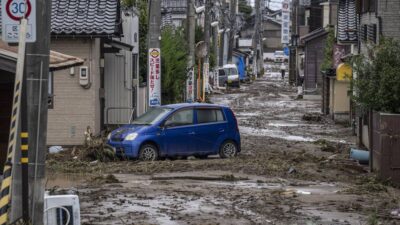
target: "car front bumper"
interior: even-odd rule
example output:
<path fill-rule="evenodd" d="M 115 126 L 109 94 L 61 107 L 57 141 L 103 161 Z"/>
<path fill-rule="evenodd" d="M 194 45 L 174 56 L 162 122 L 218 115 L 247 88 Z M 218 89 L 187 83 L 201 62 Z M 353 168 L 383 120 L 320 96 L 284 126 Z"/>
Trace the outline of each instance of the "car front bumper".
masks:
<path fill-rule="evenodd" d="M 110 140 L 106 143 L 109 145 L 113 148 L 117 156 L 124 157 L 134 158 L 138 158 L 140 146 L 138 142 L 134 141 L 122 141 L 122 142 Z"/>

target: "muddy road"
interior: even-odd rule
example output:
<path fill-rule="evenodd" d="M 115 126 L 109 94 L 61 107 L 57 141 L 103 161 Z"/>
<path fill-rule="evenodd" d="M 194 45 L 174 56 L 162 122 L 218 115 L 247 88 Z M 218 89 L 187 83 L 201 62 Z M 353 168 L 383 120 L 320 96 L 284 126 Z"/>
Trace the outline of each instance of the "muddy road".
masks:
<path fill-rule="evenodd" d="M 270 73 L 251 84 L 242 85 L 241 89 L 230 89 L 226 94 L 211 96 L 212 102 L 231 106 L 237 116 L 242 136 L 242 152 L 236 159 L 220 159 L 216 155 L 206 160 L 194 159 L 172 161 L 168 160 L 149 163 L 133 161 L 123 161 L 103 163 L 76 160 L 72 151 L 48 157 L 49 178 L 47 187 L 56 193 L 73 192 L 80 195 L 83 224 L 248 224 L 379 224 L 400 224 L 400 220 L 390 217 L 390 211 L 399 207 L 400 194 L 399 190 L 377 180 L 365 171 L 368 169 L 348 159 L 349 148 L 354 145 L 355 140 L 350 127 L 335 124 L 328 119 L 320 116 L 320 101 L 296 100 L 296 90 L 281 81 L 278 74 Z"/>

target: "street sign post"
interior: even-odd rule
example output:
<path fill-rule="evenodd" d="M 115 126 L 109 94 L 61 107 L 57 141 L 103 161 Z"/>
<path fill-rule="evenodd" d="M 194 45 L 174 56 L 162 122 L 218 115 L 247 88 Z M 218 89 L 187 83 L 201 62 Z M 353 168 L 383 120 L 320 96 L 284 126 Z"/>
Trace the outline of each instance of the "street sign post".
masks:
<path fill-rule="evenodd" d="M 149 75 L 150 73 L 149 80 L 149 105 L 150 107 L 159 106 L 161 105 L 161 56 L 160 49 L 158 48 L 150 48 L 149 51 Z"/>
<path fill-rule="evenodd" d="M 289 44 L 290 38 L 290 4 L 289 0 L 284 0 L 282 3 L 282 31 L 281 43 L 284 44 Z"/>
<path fill-rule="evenodd" d="M 28 22 L 27 29 L 26 38 L 26 42 L 31 43 L 36 42 L 36 0 L 2 0 L 1 2 L 2 6 L 1 10 L 2 16 L 2 38 L 4 42 L 11 43 L 18 43 L 19 40 L 20 20 L 25 16 Z"/>
<path fill-rule="evenodd" d="M 195 101 L 194 92 L 194 79 L 195 81 L 194 74 L 194 68 L 192 68 L 188 71 L 188 75 L 186 83 L 186 101 L 189 103 L 191 103 Z"/>

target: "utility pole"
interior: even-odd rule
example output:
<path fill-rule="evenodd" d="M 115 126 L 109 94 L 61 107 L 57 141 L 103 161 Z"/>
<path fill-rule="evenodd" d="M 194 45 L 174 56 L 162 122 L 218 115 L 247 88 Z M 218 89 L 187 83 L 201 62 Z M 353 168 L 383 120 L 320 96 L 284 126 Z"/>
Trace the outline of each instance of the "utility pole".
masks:
<path fill-rule="evenodd" d="M 214 26 L 213 29 L 213 51 L 215 55 L 216 65 L 217 68 L 219 64 L 219 50 L 218 46 L 219 38 L 219 22 L 218 25 Z M 214 13 L 213 21 L 217 21 L 217 12 Z M 214 10 L 216 6 L 217 7 L 219 7 L 214 5 Z"/>
<path fill-rule="evenodd" d="M 148 54 L 148 99 L 148 107 L 156 106 L 161 105 L 161 53 L 160 49 L 161 29 L 161 0 L 149 0 L 149 18 L 148 49 L 149 47 Z M 157 70 L 157 64 L 159 68 Z"/>
<path fill-rule="evenodd" d="M 219 65 L 221 68 L 224 64 L 225 42 L 225 36 L 226 32 L 225 31 L 227 26 L 226 25 L 226 21 L 225 14 L 226 4 L 225 0 L 221 0 L 220 11 L 220 20 L 221 26 L 224 30 L 223 32 L 219 34 L 219 44 L 220 42 L 219 51 Z"/>
<path fill-rule="evenodd" d="M 194 67 L 195 63 L 195 28 L 196 24 L 195 11 L 194 5 L 195 7 L 195 0 L 187 0 L 187 34 L 189 50 L 188 62 L 188 66 L 187 67 L 189 71 L 187 81 L 186 101 L 194 102 L 198 97 L 194 96 L 196 92 L 195 89 Z"/>
<path fill-rule="evenodd" d="M 44 201 L 45 179 L 46 142 L 47 131 L 48 99 L 48 85 L 49 65 L 50 43 L 50 35 L 51 1 L 45 0 L 36 0 L 36 8 L 37 18 L 37 40 L 35 43 L 27 44 L 25 71 L 27 79 L 28 111 L 28 133 L 30 134 L 29 141 L 29 179 L 31 219 L 33 224 L 43 224 Z"/>
<path fill-rule="evenodd" d="M 255 75 L 258 75 L 260 71 L 259 65 L 260 55 L 260 0 L 256 0 L 255 3 L 255 12 L 256 10 L 255 19 L 255 27 L 253 39 L 253 49 L 254 53 L 253 62 L 253 66 Z"/>
<path fill-rule="evenodd" d="M 230 0 L 230 27 L 231 29 L 228 36 L 229 36 L 229 40 L 228 57 L 228 62 L 231 63 L 233 62 L 233 54 L 234 42 L 236 31 L 236 17 L 237 1 L 235 0 Z"/>
<path fill-rule="evenodd" d="M 210 35 L 211 21 L 211 17 L 210 13 L 211 9 L 211 0 L 205 0 L 205 9 L 204 14 L 205 12 L 204 29 L 204 40 L 206 47 L 206 55 L 204 60 L 203 71 L 203 94 L 202 98 L 204 102 L 205 100 L 206 86 L 208 85 L 209 69 L 210 46 Z"/>
<path fill-rule="evenodd" d="M 296 83 L 297 79 L 297 71 L 296 67 L 297 63 L 297 51 L 296 46 L 290 46 L 289 68 L 289 84 L 292 85 Z M 298 15 L 298 7 L 299 3 L 298 0 L 293 0 L 291 10 L 292 8 L 292 18 L 291 16 L 292 26 L 291 33 L 292 43 L 294 42 L 293 39 L 298 37 L 297 36 L 298 32 L 297 28 L 298 26 L 297 21 Z"/>

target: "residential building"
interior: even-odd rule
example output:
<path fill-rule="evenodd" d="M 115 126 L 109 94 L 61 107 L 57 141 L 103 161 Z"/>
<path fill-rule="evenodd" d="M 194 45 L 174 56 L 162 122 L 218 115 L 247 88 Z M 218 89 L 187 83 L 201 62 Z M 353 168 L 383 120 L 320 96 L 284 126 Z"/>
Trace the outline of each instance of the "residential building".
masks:
<path fill-rule="evenodd" d="M 357 11 L 359 23 L 358 34 L 358 53 L 368 56 L 368 49 L 373 45 L 379 43 L 382 38 L 391 38 L 400 39 L 400 27 L 398 23 L 400 20 L 400 6 L 399 1 L 395 0 L 356 0 Z M 360 144 L 370 148 L 370 134 L 369 119 L 370 115 L 367 113 L 357 113 L 359 117 L 355 118 L 358 123 L 358 127 L 357 132 Z"/>
<path fill-rule="evenodd" d="M 52 98 L 49 105 L 47 145 L 84 145 L 84 133 L 89 128 L 95 136 L 108 126 L 113 126 L 128 123 L 139 110 L 137 100 L 143 98 L 138 96 L 138 17 L 135 10 L 122 10 L 119 0 L 101 0 L 97 1 L 83 0 L 72 1 L 66 0 L 52 0 L 52 12 L 51 27 L 52 33 L 51 48 L 55 50 L 81 58 L 85 61 L 82 66 L 73 68 L 67 71 L 57 71 L 51 74 L 51 84 L 53 88 Z"/>
<path fill-rule="evenodd" d="M 14 90 L 15 76 L 17 59 L 17 54 L 18 50 L 17 47 L 9 47 L 5 42 L 0 41 L 0 106 L 1 104 L 0 113 L 0 174 L 2 173 L 4 164 L 7 155 L 6 153 L 8 149 L 9 134 L 11 121 L 12 107 L 13 94 Z M 50 73 L 53 73 L 57 71 L 69 71 L 65 69 L 70 67 L 79 66 L 83 64 L 83 60 L 79 58 L 72 56 L 66 55 L 55 51 L 51 51 L 50 54 L 50 66 L 49 64 Z M 50 93 L 53 87 L 49 84 L 49 91 Z"/>

